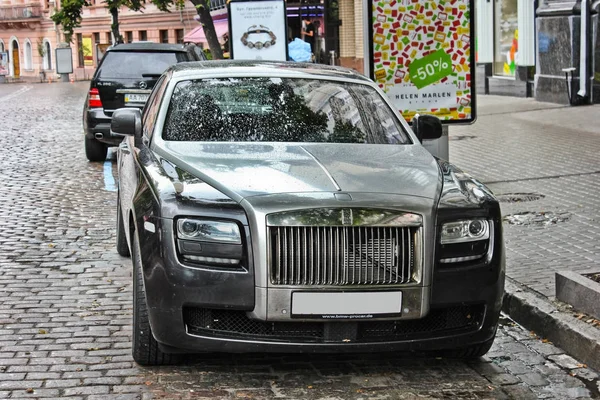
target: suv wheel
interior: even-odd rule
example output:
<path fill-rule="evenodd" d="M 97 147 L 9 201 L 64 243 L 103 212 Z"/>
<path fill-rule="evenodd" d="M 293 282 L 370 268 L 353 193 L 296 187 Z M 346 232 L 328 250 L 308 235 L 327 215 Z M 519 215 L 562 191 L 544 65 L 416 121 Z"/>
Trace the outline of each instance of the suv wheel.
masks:
<path fill-rule="evenodd" d="M 135 361 L 139 364 L 145 366 L 153 366 L 174 364 L 179 361 L 178 355 L 163 353 L 158 346 L 158 342 L 154 338 L 149 321 L 143 280 L 141 260 L 139 240 L 134 232 L 132 232 L 132 251 L 133 273 L 133 325 L 132 354 Z"/>
<path fill-rule="evenodd" d="M 96 162 L 100 162 L 105 160 L 107 155 L 108 150 L 106 145 L 100 142 L 93 138 L 89 138 L 85 135 L 85 148 L 86 156 L 89 161 Z"/>

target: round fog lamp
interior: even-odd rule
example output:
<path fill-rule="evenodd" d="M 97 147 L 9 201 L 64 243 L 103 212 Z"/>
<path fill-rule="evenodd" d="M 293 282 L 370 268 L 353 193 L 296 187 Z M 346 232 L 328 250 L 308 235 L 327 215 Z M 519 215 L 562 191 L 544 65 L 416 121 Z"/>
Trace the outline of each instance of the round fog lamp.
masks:
<path fill-rule="evenodd" d="M 469 227 L 469 233 L 474 236 L 478 236 L 482 234 L 484 230 L 484 225 L 482 221 L 476 220 L 470 222 Z"/>

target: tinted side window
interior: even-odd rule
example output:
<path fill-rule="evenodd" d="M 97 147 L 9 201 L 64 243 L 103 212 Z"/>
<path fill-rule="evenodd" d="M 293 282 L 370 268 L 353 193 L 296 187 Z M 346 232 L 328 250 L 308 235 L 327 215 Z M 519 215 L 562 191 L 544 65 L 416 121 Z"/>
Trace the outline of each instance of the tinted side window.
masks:
<path fill-rule="evenodd" d="M 144 108 L 143 117 L 143 134 L 150 138 L 152 136 L 156 119 L 159 109 L 160 103 L 167 85 L 168 80 L 167 76 L 162 76 L 156 84 L 155 87 Z"/>
<path fill-rule="evenodd" d="M 125 52 L 113 51 L 106 54 L 101 65 L 99 67 L 96 76 L 101 79 L 128 78 L 139 79 L 145 75 L 160 75 L 170 66 L 182 61 L 187 61 L 187 53 L 163 52 Z"/>

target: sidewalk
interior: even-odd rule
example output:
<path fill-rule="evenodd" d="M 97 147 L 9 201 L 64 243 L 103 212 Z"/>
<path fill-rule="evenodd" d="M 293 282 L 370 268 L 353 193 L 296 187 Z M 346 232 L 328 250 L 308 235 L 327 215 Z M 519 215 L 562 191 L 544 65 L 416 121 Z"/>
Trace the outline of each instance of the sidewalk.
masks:
<path fill-rule="evenodd" d="M 600 272 L 600 105 L 573 107 L 539 102 L 529 99 L 495 96 L 478 96 L 478 120 L 471 126 L 451 126 L 449 133 L 450 161 L 488 185 L 501 201 L 506 244 L 507 276 L 505 311 L 515 320 L 538 335 L 551 341 L 580 360 L 596 368 L 600 369 L 600 326 L 584 322 L 590 318 L 577 319 L 577 313 L 555 299 L 555 273 L 559 271 L 579 272 L 594 269 Z"/>

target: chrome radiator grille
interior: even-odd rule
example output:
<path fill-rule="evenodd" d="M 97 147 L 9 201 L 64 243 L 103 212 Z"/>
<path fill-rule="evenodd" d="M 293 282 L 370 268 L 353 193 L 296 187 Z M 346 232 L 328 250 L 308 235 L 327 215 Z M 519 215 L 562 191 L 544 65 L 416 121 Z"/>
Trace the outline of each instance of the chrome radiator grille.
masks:
<path fill-rule="evenodd" d="M 342 226 L 313 227 L 295 226 L 287 227 L 271 226 L 269 230 L 270 274 L 272 284 L 281 285 L 355 285 L 378 284 L 401 284 L 410 282 L 415 268 L 415 243 L 419 227 L 381 227 L 359 226 L 346 227 Z"/>

